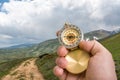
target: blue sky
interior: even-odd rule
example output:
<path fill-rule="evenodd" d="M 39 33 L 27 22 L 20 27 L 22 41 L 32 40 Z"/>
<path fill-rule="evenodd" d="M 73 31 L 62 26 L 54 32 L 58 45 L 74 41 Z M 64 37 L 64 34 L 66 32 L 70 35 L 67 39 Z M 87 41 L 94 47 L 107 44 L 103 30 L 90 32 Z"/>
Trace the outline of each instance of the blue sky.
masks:
<path fill-rule="evenodd" d="M 0 3 L 9 2 L 9 0 L 0 0 Z"/>
<path fill-rule="evenodd" d="M 0 3 L 3 4 L 5 2 L 9 2 L 9 0 L 0 0 Z"/>
<path fill-rule="evenodd" d="M 31 43 L 42 42 L 42 41 L 54 38 L 56 38 L 55 34 L 57 30 L 59 30 L 63 26 L 65 22 L 69 22 L 76 25 L 80 27 L 84 33 L 87 32 L 98 29 L 113 30 L 117 28 L 120 28 L 120 0 L 9 0 L 11 1 L 5 0 L 0 0 L 1 5 L 2 4 L 0 8 L 0 47 L 5 47 L 13 45 L 27 43 Z"/>

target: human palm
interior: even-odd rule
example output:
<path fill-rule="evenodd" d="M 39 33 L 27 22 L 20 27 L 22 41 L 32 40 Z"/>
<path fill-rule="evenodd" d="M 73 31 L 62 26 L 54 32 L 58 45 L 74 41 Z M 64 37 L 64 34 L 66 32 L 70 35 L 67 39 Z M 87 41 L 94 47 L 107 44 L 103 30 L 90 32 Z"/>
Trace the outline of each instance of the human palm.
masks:
<path fill-rule="evenodd" d="M 68 52 L 66 48 L 64 47 L 63 46 L 58 49 L 58 53 L 59 57 L 56 60 L 56 64 L 57 64 L 54 69 L 54 74 L 61 80 L 117 80 L 116 76 L 114 63 L 111 55 L 109 51 L 102 46 L 101 44 L 96 41 L 82 41 L 80 44 L 80 48 L 81 48 L 86 51 L 92 55 L 89 61 L 87 70 L 79 74 L 72 74 L 66 71 L 65 68 L 67 64 L 67 62 L 65 58 L 64 57 Z"/>

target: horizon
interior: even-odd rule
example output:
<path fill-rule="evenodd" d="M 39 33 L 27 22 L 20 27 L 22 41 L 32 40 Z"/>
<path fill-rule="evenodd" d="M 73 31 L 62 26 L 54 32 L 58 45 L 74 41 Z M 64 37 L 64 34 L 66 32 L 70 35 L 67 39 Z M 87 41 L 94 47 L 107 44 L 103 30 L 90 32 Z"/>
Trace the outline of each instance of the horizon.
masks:
<path fill-rule="evenodd" d="M 17 47 L 21 46 L 32 45 L 34 45 L 39 44 L 46 41 L 50 40 L 57 39 L 57 37 L 53 38 L 47 39 L 46 40 L 39 42 L 27 43 L 16 44 L 4 47 L 0 47 L 0 49 L 5 49 L 14 47 L 18 46 Z M 95 31 L 102 30 L 108 32 L 106 31 L 111 32 L 115 31 L 119 30 L 119 31 L 114 34 L 120 33 L 120 29 L 120 28 L 118 28 L 114 30 L 108 30 L 102 29 L 98 29 L 84 33 L 84 34 Z M 111 35 L 113 35 L 112 33 Z M 95 37 L 94 35 L 93 37 Z M 97 38 L 97 37 L 96 36 L 96 38 Z M 87 37 L 87 39 L 88 39 L 88 38 Z"/>

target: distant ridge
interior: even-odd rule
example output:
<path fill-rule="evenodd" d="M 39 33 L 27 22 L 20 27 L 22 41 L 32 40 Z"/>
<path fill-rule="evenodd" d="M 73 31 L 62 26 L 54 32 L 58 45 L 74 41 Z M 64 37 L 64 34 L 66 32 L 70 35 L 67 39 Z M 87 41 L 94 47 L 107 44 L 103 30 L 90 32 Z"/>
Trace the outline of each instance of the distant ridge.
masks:
<path fill-rule="evenodd" d="M 9 47 L 1 48 L 2 49 L 13 49 L 22 48 L 31 47 L 37 44 L 31 43 L 24 43 L 26 44 L 22 44 L 14 45 Z"/>
<path fill-rule="evenodd" d="M 108 31 L 103 29 L 99 29 L 101 30 L 97 30 L 89 32 L 84 34 L 85 38 L 84 37 L 85 41 L 87 39 L 92 40 L 96 38 L 98 39 L 102 39 L 111 35 L 112 35 L 112 31 Z"/>
<path fill-rule="evenodd" d="M 17 64 L 20 64 L 22 59 L 23 62 L 26 58 L 25 59 L 21 57 L 39 57 L 36 61 L 36 65 L 37 65 L 39 70 L 43 75 L 45 79 L 46 80 L 58 80 L 57 77 L 54 76 L 52 72 L 53 72 L 53 68 L 55 65 L 55 60 L 57 56 L 57 55 L 56 51 L 59 45 L 60 45 L 58 41 L 58 39 L 50 39 L 52 40 L 47 40 L 36 45 L 31 47 L 23 48 L 14 49 L 8 50 L 0 50 L 0 61 L 2 61 L 2 59 L 5 59 L 6 62 L 1 63 L 0 66 L 1 70 L 0 68 L 0 74 L 1 76 L 7 74 L 8 74 L 12 75 L 11 74 L 7 72 Z M 120 80 L 120 53 L 119 55 L 120 51 L 120 33 L 116 33 L 118 34 L 112 34 L 108 37 L 102 39 L 100 42 L 101 43 L 110 51 L 114 59 L 116 67 L 116 71 L 118 79 L 119 80 Z M 14 75 L 18 74 L 15 71 Z M 18 61 L 18 58 L 22 58 L 20 59 Z M 42 55 L 41 56 L 41 57 L 38 56 Z M 26 63 L 29 64 L 29 62 Z M 28 70 L 23 70 L 26 71 Z M 5 74 L 3 74 L 4 72 Z M 29 65 L 28 66 L 29 68 Z"/>
<path fill-rule="evenodd" d="M 5 61 L 17 59 L 29 57 L 38 57 L 44 54 L 50 54 L 55 53 L 57 49 L 60 45 L 60 44 L 57 38 L 56 39 L 52 39 L 44 41 L 38 44 L 23 44 L 10 47 L 5 49 L 4 47 L 4 49 L 0 49 L 0 62 L 4 62 Z M 93 31 L 91 32 L 85 33 L 85 39 L 88 38 L 91 40 L 95 37 L 99 38 L 97 39 L 102 39 L 107 37 L 113 35 L 112 32 L 113 31 L 107 31 L 102 29 L 100 30 Z"/>
<path fill-rule="evenodd" d="M 48 54 L 56 52 L 57 49 L 60 44 L 59 43 L 58 39 L 56 38 L 57 39 L 53 39 L 47 40 L 38 44 L 39 45 L 34 46 L 32 50 L 30 52 L 31 55 L 38 56 L 45 54 Z"/>

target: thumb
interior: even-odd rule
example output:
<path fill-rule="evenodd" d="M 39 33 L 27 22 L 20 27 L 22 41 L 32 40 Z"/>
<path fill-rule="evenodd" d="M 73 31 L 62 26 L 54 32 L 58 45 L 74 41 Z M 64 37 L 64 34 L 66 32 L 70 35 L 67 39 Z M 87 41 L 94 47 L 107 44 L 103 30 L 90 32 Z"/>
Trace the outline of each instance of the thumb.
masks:
<path fill-rule="evenodd" d="M 100 53 L 104 51 L 104 52 L 107 51 L 108 52 L 106 48 L 104 47 L 102 46 L 104 45 L 102 45 L 98 42 L 95 40 L 91 41 L 81 41 L 79 47 L 84 50 L 92 54 L 93 55 L 97 54 L 95 53 Z"/>

